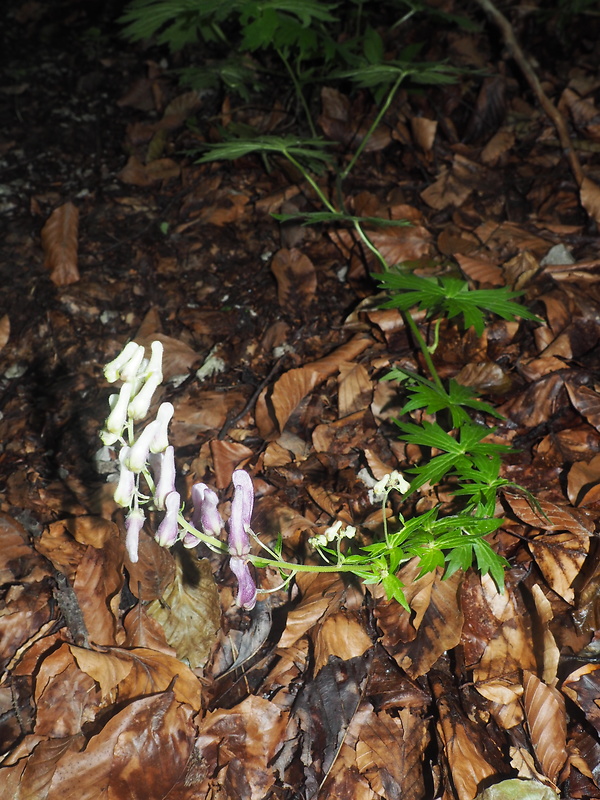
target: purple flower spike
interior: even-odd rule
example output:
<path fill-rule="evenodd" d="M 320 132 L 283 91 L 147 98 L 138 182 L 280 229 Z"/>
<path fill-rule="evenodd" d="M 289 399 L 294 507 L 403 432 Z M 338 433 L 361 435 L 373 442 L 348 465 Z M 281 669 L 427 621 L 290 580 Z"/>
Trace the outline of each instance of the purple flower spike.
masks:
<path fill-rule="evenodd" d="M 174 446 L 168 446 L 164 452 L 157 454 L 150 454 L 149 458 L 156 485 L 154 493 L 154 503 L 157 510 L 165 510 L 165 501 L 168 495 L 175 491 L 175 486 L 176 470 L 174 456 Z"/>
<path fill-rule="evenodd" d="M 218 504 L 219 500 L 216 493 L 203 483 L 197 483 L 192 486 L 192 500 L 194 508 L 192 523 L 196 528 L 208 535 L 219 537 L 224 524 L 218 510 Z"/>
<path fill-rule="evenodd" d="M 254 490 L 250 476 L 243 470 L 235 470 L 232 476 L 232 480 L 234 487 L 234 493 L 231 505 L 231 513 L 229 521 L 229 535 L 228 544 L 231 555 L 235 557 L 242 557 L 248 554 L 250 550 L 249 532 L 254 500 Z"/>
<path fill-rule="evenodd" d="M 164 517 L 157 529 L 155 536 L 156 541 L 163 547 L 170 547 L 177 541 L 179 529 L 178 524 L 178 516 L 181 502 L 179 492 L 173 491 L 167 495 L 165 502 L 166 512 Z"/>
<path fill-rule="evenodd" d="M 138 508 L 134 508 L 127 516 L 125 520 L 126 536 L 126 548 L 131 562 L 135 564 L 138 560 L 139 535 L 144 525 L 145 520 L 145 516 L 142 510 Z"/>
<path fill-rule="evenodd" d="M 232 556 L 230 560 L 229 564 L 232 571 L 236 577 L 238 582 L 238 594 L 236 600 L 238 606 L 247 610 L 251 610 L 256 604 L 257 591 L 256 586 L 249 569 L 247 561 L 243 558 Z"/>

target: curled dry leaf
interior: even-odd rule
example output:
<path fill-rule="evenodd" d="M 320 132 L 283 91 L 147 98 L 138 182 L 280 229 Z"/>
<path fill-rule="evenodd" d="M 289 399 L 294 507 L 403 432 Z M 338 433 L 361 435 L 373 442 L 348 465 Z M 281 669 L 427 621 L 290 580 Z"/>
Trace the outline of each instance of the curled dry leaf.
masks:
<path fill-rule="evenodd" d="M 532 594 L 535 604 L 537 613 L 542 626 L 543 636 L 543 655 L 542 660 L 543 670 L 542 679 L 547 685 L 552 686 L 556 684 L 558 664 L 560 656 L 560 652 L 553 635 L 549 627 L 549 623 L 554 616 L 550 602 L 543 592 L 539 584 L 532 585 Z"/>
<path fill-rule="evenodd" d="M 299 573 L 296 578 L 296 583 L 302 595 L 301 600 L 288 615 L 285 629 L 279 642 L 279 647 L 284 648 L 292 645 L 296 642 L 318 621 L 339 608 L 344 590 L 344 584 L 340 576 L 333 573 Z"/>
<path fill-rule="evenodd" d="M 600 708 L 597 702 L 600 695 L 600 665 L 590 663 L 581 667 L 569 675 L 562 684 L 562 692 L 579 706 L 584 713 L 588 721 L 600 735 Z"/>
<path fill-rule="evenodd" d="M 340 610 L 328 616 L 316 629 L 314 633 L 314 668 L 316 673 L 327 663 L 330 656 L 334 655 L 346 660 L 363 655 L 372 645 L 371 639 L 367 634 L 361 620 L 357 614 L 344 610 Z"/>
<path fill-rule="evenodd" d="M 73 203 L 67 202 L 53 211 L 44 226 L 41 233 L 42 245 L 45 256 L 45 266 L 51 271 L 50 278 L 55 285 L 63 286 L 79 281 L 78 263 L 78 233 L 79 211 Z"/>
<path fill-rule="evenodd" d="M 561 771 L 566 762 L 568 755 L 566 744 L 566 714 L 564 697 L 558 690 L 545 684 L 532 672 L 524 671 L 524 705 L 531 741 L 538 761 L 544 773 L 553 783 L 557 783 Z"/>
<path fill-rule="evenodd" d="M 119 648 L 108 648 L 101 650 L 91 650 L 70 645 L 71 652 L 80 669 L 95 680 L 101 690 L 103 703 L 123 703 L 142 696 L 162 692 L 171 687 L 178 702 L 186 703 L 198 712 L 201 704 L 201 690 L 199 681 L 190 669 L 175 658 L 164 653 L 149 649 L 137 648 L 126 650 Z"/>
<path fill-rule="evenodd" d="M 10 334 L 10 318 L 8 314 L 4 314 L 0 319 L 0 351 L 4 349 L 7 344 L 9 340 Z"/>
<path fill-rule="evenodd" d="M 590 540 L 590 534 L 586 532 L 545 534 L 541 535 L 529 540 L 529 547 L 535 559 L 537 564 L 551 588 L 570 604 L 574 602 L 574 591 L 571 587 L 574 581 L 581 571 L 589 550 Z"/>

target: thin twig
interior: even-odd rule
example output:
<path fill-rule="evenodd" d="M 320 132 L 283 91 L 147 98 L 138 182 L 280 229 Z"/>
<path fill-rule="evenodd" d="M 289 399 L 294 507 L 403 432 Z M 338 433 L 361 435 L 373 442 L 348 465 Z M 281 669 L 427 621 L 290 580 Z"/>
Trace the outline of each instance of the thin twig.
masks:
<path fill-rule="evenodd" d="M 560 144 L 568 161 L 578 187 L 581 188 L 585 177 L 581 164 L 571 142 L 564 117 L 545 92 L 531 64 L 516 39 L 512 26 L 505 16 L 499 11 L 491 0 L 475 0 L 499 28 L 509 52 L 520 68 L 543 109 L 556 128 Z"/>

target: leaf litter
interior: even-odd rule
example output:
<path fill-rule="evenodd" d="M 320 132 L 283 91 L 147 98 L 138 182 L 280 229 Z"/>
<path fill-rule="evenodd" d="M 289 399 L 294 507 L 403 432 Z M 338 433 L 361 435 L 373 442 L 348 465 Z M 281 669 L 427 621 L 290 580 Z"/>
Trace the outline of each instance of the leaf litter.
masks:
<path fill-rule="evenodd" d="M 2 792 L 23 800 L 122 798 L 441 798 L 510 797 L 516 782 L 532 796 L 600 797 L 600 738 L 597 614 L 600 427 L 598 262 L 590 217 L 597 218 L 598 186 L 570 174 L 547 118 L 512 77 L 465 87 L 469 102 L 458 104 L 451 85 L 427 95 L 401 95 L 378 130 L 346 202 L 354 214 L 411 220 L 413 226 L 373 229 L 369 235 L 390 261 L 411 260 L 428 276 L 442 257 L 451 259 L 476 288 L 520 291 L 541 323 L 473 319 L 482 336 L 445 324 L 435 356 L 440 375 L 476 389 L 507 419 L 499 421 L 492 440 L 515 448 L 504 461 L 503 477 L 522 485 L 535 499 L 505 488 L 497 509 L 505 524 L 489 538 L 510 563 L 504 595 L 487 575 L 419 573 L 413 562 L 402 569 L 410 613 L 378 592 L 331 575 L 300 576 L 289 596 L 268 571 L 261 579 L 268 593 L 248 615 L 235 608 L 232 575 L 210 554 L 167 553 L 144 534 L 137 565 L 126 561 L 123 525 L 100 473 L 112 469 L 95 451 L 107 393 L 100 368 L 131 337 L 144 344 L 160 337 L 165 349 L 166 394 L 175 406 L 173 436 L 183 491 L 202 479 L 224 490 L 235 467 L 250 468 L 257 492 L 255 527 L 269 544 L 282 532 L 284 551 L 307 553 L 306 537 L 339 517 L 369 533 L 382 523 L 359 475 L 405 469 L 421 457 L 417 446 L 396 441 L 391 421 L 406 401 L 379 379 L 392 367 L 418 372 L 418 360 L 398 311 L 377 309 L 369 276 L 375 265 L 349 229 L 280 227 L 267 216 L 293 201 L 299 211 L 312 207 L 310 186 L 292 186 L 284 169 L 266 170 L 249 154 L 234 164 L 194 164 L 163 149 L 169 140 L 184 150 L 193 134 L 181 126 L 190 113 L 205 113 L 197 96 L 178 95 L 159 64 L 121 55 L 107 39 L 107 58 L 94 68 L 80 52 L 72 66 L 59 54 L 55 67 L 66 76 L 76 67 L 82 88 L 107 75 L 119 121 L 105 120 L 111 137 L 97 157 L 101 186 L 89 182 L 91 156 L 83 117 L 77 146 L 44 138 L 48 102 L 81 112 L 81 96 L 43 76 L 25 98 L 37 124 L 26 132 L 12 116 L 1 148 L 18 168 L 32 147 L 45 148 L 47 165 L 10 210 L 10 234 L 1 246 L 12 277 L 1 286 L 0 530 L 2 576 L 0 718 Z M 597 142 L 595 94 L 585 87 L 587 61 L 577 70 L 542 60 L 541 71 L 563 90 L 557 102 L 579 144 Z M 356 143 L 368 129 L 370 105 L 326 86 L 321 95 L 320 127 L 330 138 Z M 486 39 L 457 33 L 450 48 L 469 60 L 475 40 L 499 76 L 507 66 Z M 45 10 L 23 5 L 25 56 L 37 59 L 36 27 Z M 288 112 L 279 106 L 251 117 L 266 132 Z M 424 511 L 448 488 L 423 486 L 416 505 Z M 210 113 L 244 122 L 244 113 L 224 101 Z M 592 173 L 598 162 L 592 147 L 580 160 Z M 418 409 L 408 409 L 403 422 L 420 421 Z M 427 336 L 428 320 L 416 311 L 415 319 Z M 358 109 L 365 113 L 355 131 L 351 124 Z M 8 180 L 8 196 L 24 189 Z M 120 150 L 125 124 L 127 157 Z"/>

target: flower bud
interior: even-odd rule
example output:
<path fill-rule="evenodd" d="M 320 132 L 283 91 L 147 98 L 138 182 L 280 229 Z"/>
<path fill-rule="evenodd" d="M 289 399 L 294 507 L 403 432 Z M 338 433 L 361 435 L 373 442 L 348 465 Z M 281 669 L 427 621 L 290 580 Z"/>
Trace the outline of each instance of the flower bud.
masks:
<path fill-rule="evenodd" d="M 107 364 L 103 370 L 106 380 L 110 383 L 112 383 L 119 379 L 121 370 L 136 354 L 140 346 L 133 341 L 128 343 L 115 359 Z"/>
<path fill-rule="evenodd" d="M 144 469 L 148 460 L 150 445 L 157 429 L 157 423 L 156 420 L 148 424 L 131 447 L 125 461 L 126 466 L 132 471 L 138 473 Z"/>
<path fill-rule="evenodd" d="M 131 419 L 135 421 L 143 419 L 147 414 L 151 404 L 154 393 L 162 381 L 162 375 L 150 374 L 129 404 L 128 409 L 128 414 Z"/>
<path fill-rule="evenodd" d="M 150 447 L 151 453 L 160 453 L 166 450 L 169 445 L 168 434 L 168 425 L 174 413 L 174 406 L 169 402 L 162 402 L 157 412 L 156 419 L 158 424 L 156 433 Z"/>
<path fill-rule="evenodd" d="M 120 468 L 119 480 L 114 493 L 114 499 L 116 503 L 122 507 L 129 507 L 131 503 L 136 490 L 135 474 L 126 466 L 125 462 L 130 448 L 124 445 L 119 454 Z"/>
<path fill-rule="evenodd" d="M 142 365 L 144 361 L 145 353 L 144 347 L 140 345 L 136 345 L 137 349 L 119 371 L 119 377 L 126 382 L 134 382 L 139 376 L 142 369 Z"/>
<path fill-rule="evenodd" d="M 157 340 L 152 342 L 151 347 L 151 357 L 145 374 L 149 376 L 151 375 L 159 377 L 158 383 L 161 383 L 163 379 L 162 369 L 163 347 L 162 343 Z"/>
<path fill-rule="evenodd" d="M 122 386 L 118 395 L 114 394 L 108 399 L 111 406 L 111 411 L 105 422 L 105 430 L 118 438 L 122 433 L 127 421 L 127 410 L 131 394 L 131 386 L 125 382 Z"/>
<path fill-rule="evenodd" d="M 145 519 L 143 511 L 138 508 L 134 508 L 127 516 L 125 521 L 126 535 L 126 548 L 131 562 L 136 563 L 138 559 L 139 535 L 144 525 Z"/>
<path fill-rule="evenodd" d="M 176 468 L 175 463 L 173 446 L 168 446 L 163 453 L 150 455 L 150 462 L 153 472 L 155 481 L 154 504 L 157 510 L 165 510 L 165 500 L 169 494 L 175 491 Z"/>

